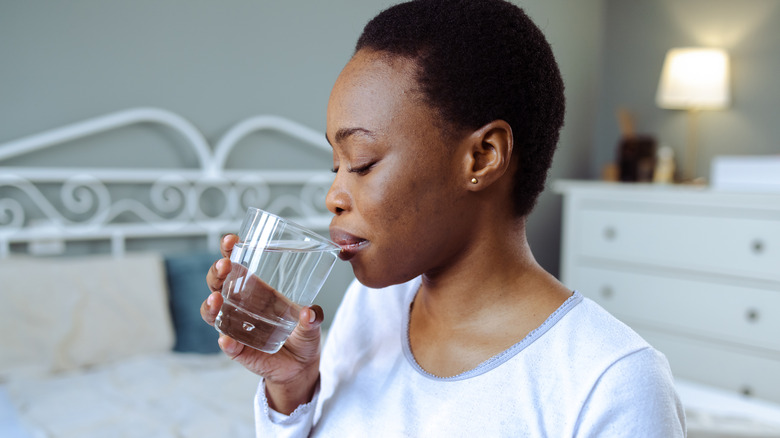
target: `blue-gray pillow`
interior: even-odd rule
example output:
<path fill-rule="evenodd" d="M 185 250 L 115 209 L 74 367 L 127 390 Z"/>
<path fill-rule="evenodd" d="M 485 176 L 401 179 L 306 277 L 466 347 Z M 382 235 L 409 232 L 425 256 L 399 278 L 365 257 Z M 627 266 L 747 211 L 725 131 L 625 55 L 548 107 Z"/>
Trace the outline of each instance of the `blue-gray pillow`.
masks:
<path fill-rule="evenodd" d="M 220 351 L 217 341 L 218 337 L 217 331 L 200 317 L 200 306 L 210 292 L 206 282 L 206 275 L 212 264 L 222 256 L 211 253 L 197 253 L 195 254 L 173 255 L 165 257 L 166 273 L 169 292 L 169 303 L 176 336 L 173 350 L 179 352 L 216 353 Z"/>

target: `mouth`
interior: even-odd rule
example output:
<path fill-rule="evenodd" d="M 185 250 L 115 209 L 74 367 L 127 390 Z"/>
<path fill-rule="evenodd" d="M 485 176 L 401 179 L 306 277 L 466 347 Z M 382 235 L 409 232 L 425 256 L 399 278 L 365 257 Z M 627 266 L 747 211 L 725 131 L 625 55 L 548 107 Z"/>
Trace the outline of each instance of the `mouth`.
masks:
<path fill-rule="evenodd" d="M 331 240 L 340 246 L 341 250 L 338 256 L 341 260 L 348 261 L 351 259 L 366 246 L 369 242 L 368 240 L 355 236 L 343 230 L 331 228 L 330 232 Z"/>

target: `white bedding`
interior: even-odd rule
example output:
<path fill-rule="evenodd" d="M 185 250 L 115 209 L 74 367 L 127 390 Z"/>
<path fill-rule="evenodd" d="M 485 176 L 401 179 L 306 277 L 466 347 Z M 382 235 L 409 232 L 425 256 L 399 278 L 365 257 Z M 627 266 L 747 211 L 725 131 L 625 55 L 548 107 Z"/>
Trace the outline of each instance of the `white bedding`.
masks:
<path fill-rule="evenodd" d="M 7 383 L 5 388 L 24 432 L 23 437 L 36 438 L 142 437 L 146 438 L 203 437 L 253 437 L 253 398 L 259 378 L 220 354 L 208 355 L 173 353 L 163 353 L 126 360 L 86 371 L 74 371 L 46 377 L 32 377 L 16 379 Z"/>
<path fill-rule="evenodd" d="M 0 437 L 48 438 L 131 437 L 253 437 L 253 398 L 259 378 L 220 354 L 197 354 L 172 351 L 174 336 L 162 257 L 156 254 L 129 254 L 120 258 L 101 256 L 50 258 L 13 257 L 0 261 L 0 335 L 0 399 Z M 199 303 L 202 291 L 194 291 L 194 299 Z M 202 284 L 203 269 L 195 273 Z M 197 307 L 191 310 L 199 318 Z"/>
<path fill-rule="evenodd" d="M 780 404 L 746 397 L 710 386 L 684 380 L 677 380 L 676 385 L 681 399 L 685 407 L 689 438 L 722 438 L 741 437 L 764 438 L 780 438 Z"/>
<path fill-rule="evenodd" d="M 121 258 L 98 256 L 51 258 L 18 257 L 5 259 L 0 262 L 0 295 L 4 303 L 0 308 L 0 347 L 0 381 L 18 376 L 48 374 L 108 363 L 126 358 L 169 351 L 174 344 L 174 335 L 168 305 L 162 256 L 150 253 L 128 255 Z"/>

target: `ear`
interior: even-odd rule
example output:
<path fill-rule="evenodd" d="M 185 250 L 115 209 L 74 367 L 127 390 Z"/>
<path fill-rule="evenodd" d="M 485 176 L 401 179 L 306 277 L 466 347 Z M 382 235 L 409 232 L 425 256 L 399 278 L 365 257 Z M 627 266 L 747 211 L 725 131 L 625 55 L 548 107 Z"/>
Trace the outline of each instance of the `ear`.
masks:
<path fill-rule="evenodd" d="M 489 186 L 504 175 L 509 170 L 513 147 L 513 136 L 511 126 L 503 120 L 494 120 L 475 131 L 467 138 L 467 142 L 464 146 L 466 152 L 463 156 L 465 168 L 465 182 L 470 190 L 481 190 Z"/>

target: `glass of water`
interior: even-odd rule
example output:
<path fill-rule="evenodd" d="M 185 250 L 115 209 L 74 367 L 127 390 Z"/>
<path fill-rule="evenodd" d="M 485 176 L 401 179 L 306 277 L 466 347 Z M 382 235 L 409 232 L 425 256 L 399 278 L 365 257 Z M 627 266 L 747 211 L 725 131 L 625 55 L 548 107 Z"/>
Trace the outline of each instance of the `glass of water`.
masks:
<path fill-rule="evenodd" d="M 231 253 L 231 270 L 223 285 L 222 293 L 224 300 L 215 323 L 217 330 L 243 344 L 268 353 L 275 353 L 280 349 L 297 324 L 302 307 L 311 305 L 332 269 L 340 250 L 339 246 L 314 232 L 275 215 L 250 206 L 240 229 L 239 238 Z"/>

